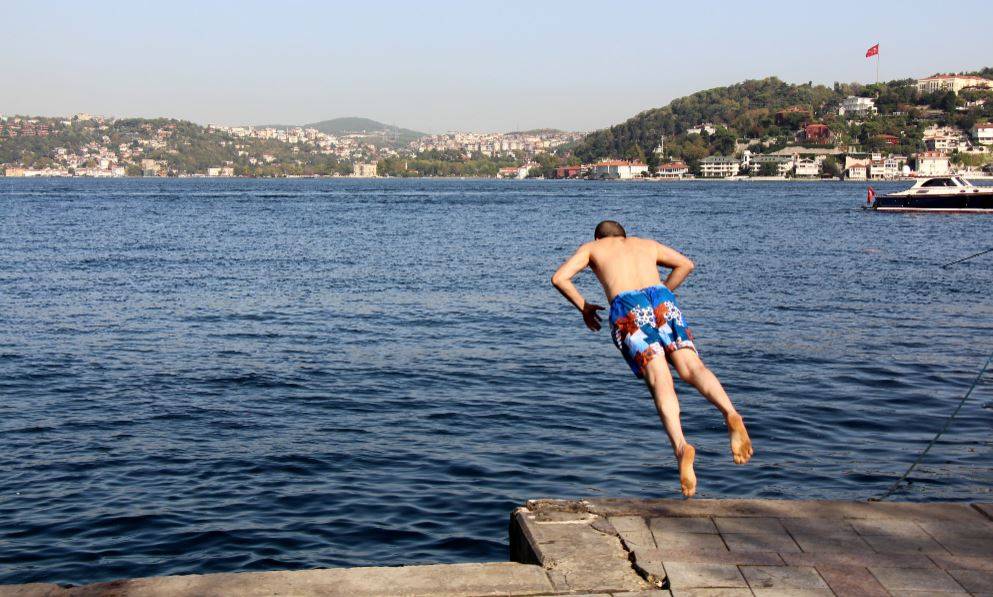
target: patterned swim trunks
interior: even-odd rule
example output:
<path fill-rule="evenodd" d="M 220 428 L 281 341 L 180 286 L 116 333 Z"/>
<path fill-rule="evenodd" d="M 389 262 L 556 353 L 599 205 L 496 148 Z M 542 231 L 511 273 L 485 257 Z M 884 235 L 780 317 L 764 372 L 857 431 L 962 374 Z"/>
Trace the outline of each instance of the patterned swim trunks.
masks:
<path fill-rule="evenodd" d="M 612 339 L 637 377 L 643 378 L 642 368 L 658 354 L 668 354 L 682 348 L 689 348 L 696 351 L 691 330 L 687 325 L 672 292 L 663 284 L 639 290 L 621 292 L 611 301 L 609 317 Z"/>

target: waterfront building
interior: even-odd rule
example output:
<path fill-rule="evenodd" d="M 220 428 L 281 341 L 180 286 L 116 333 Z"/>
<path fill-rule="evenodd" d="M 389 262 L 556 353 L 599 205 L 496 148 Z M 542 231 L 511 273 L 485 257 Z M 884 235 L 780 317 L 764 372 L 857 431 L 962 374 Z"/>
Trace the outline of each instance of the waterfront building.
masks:
<path fill-rule="evenodd" d="M 993 144 L 993 123 L 986 122 L 984 123 L 976 123 L 970 131 L 972 136 L 976 143 L 983 145 L 989 145 Z"/>
<path fill-rule="evenodd" d="M 867 180 L 868 176 L 868 165 L 854 165 L 846 169 L 846 178 L 850 180 Z"/>
<path fill-rule="evenodd" d="M 357 162 L 353 164 L 353 171 L 352 176 L 369 178 L 377 176 L 377 163 L 367 163 Z"/>
<path fill-rule="evenodd" d="M 512 167 L 501 168 L 498 172 L 498 178 L 523 179 L 527 177 L 529 170 L 528 166 L 516 166 Z"/>
<path fill-rule="evenodd" d="M 681 179 L 687 176 L 689 172 L 688 166 L 683 161 L 676 161 L 661 164 L 657 169 L 656 176 L 665 179 Z"/>
<path fill-rule="evenodd" d="M 821 167 L 825 157 L 819 156 L 812 158 L 797 158 L 794 165 L 794 175 L 798 178 L 819 178 L 821 174 Z"/>
<path fill-rule="evenodd" d="M 706 178 L 724 178 L 738 175 L 740 168 L 740 164 L 738 160 L 731 156 L 715 155 L 704 158 L 700 162 L 701 175 Z"/>
<path fill-rule="evenodd" d="M 862 157 L 846 156 L 844 170 L 846 178 L 852 180 L 867 180 L 869 166 L 871 162 L 871 157 Z"/>
<path fill-rule="evenodd" d="M 648 165 L 638 161 L 607 160 L 592 165 L 591 173 L 594 178 L 629 179 L 642 176 L 648 172 Z"/>
<path fill-rule="evenodd" d="M 871 116 L 877 112 L 874 99 L 865 97 L 850 96 L 841 102 L 838 111 L 839 116 L 862 117 Z"/>
<path fill-rule="evenodd" d="M 993 89 L 993 80 L 986 79 L 982 77 L 970 75 L 950 75 L 941 74 L 917 80 L 917 89 L 919 93 L 926 94 L 940 92 L 951 91 L 957 94 L 960 90 L 968 88 L 980 88 Z"/>
<path fill-rule="evenodd" d="M 880 154 L 873 154 L 869 165 L 868 178 L 874 180 L 888 180 L 898 178 L 904 175 L 904 168 L 908 159 L 904 156 L 891 154 L 883 158 Z"/>
<path fill-rule="evenodd" d="M 582 173 L 582 166 L 562 166 L 554 169 L 552 176 L 552 178 L 560 179 L 575 178 L 579 178 Z"/>
<path fill-rule="evenodd" d="M 761 174 L 764 165 L 769 164 L 775 167 L 775 176 L 786 176 L 794 169 L 794 158 L 789 156 L 765 154 L 753 155 L 750 160 L 750 172 L 753 177 Z"/>
<path fill-rule="evenodd" d="M 949 157 L 940 153 L 934 152 L 922 152 L 917 156 L 916 165 L 916 172 L 918 176 L 945 176 L 950 174 Z"/>

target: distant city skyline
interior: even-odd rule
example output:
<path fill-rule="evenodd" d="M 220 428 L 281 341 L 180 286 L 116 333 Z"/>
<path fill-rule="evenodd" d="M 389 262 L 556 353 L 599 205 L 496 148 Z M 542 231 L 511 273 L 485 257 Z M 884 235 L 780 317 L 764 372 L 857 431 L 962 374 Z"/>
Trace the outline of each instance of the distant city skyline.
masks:
<path fill-rule="evenodd" d="M 787 2 L 711 6 L 634 2 L 618 9 L 602 3 L 579 1 L 535 4 L 513 1 L 486 6 L 441 2 L 330 5 L 316 2 L 174 2 L 164 6 L 94 0 L 83 11 L 73 2 L 46 0 L 4 6 L 7 29 L 0 43 L 0 67 L 6 76 L 0 91 L 0 114 L 66 115 L 78 112 L 124 117 L 168 117 L 222 125 L 299 124 L 355 115 L 431 134 L 456 130 L 491 132 L 549 127 L 581 132 L 606 127 L 695 91 L 773 75 L 790 82 L 874 82 L 876 61 L 864 57 L 869 46 L 880 44 L 880 77 L 887 80 L 993 66 L 992 5 L 979 1 L 950 4 L 945 18 L 902 2 L 847 3 L 806 12 Z"/>

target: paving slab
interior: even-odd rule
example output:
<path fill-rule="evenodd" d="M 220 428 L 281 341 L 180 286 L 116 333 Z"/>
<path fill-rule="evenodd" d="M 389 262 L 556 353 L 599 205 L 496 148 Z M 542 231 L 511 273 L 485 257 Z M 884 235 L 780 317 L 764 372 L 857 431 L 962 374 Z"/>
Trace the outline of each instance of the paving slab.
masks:
<path fill-rule="evenodd" d="M 828 535 L 806 534 L 794 534 L 793 538 L 802 551 L 810 553 L 838 552 L 845 553 L 874 553 L 873 548 L 860 536 L 854 532 L 847 535 L 838 534 Z"/>
<path fill-rule="evenodd" d="M 752 594 L 758 597 L 834 597 L 834 593 L 829 589 L 755 589 Z"/>
<path fill-rule="evenodd" d="M 656 545 L 660 548 L 677 549 L 694 549 L 727 550 L 728 548 L 720 535 L 701 533 L 685 533 L 665 532 L 660 534 L 656 534 L 655 541 Z"/>
<path fill-rule="evenodd" d="M 606 516 L 619 515 L 637 515 L 651 517 L 745 517 L 835 519 L 862 519 L 949 520 L 969 523 L 986 518 L 980 510 L 968 504 L 954 503 L 864 502 L 813 500 L 715 499 L 664 500 L 610 498 L 586 500 L 581 502 L 591 512 Z"/>
<path fill-rule="evenodd" d="M 946 548 L 930 537 L 906 538 L 898 538 L 882 535 L 862 535 L 863 540 L 871 546 L 873 550 L 879 553 L 907 554 L 918 553 L 951 554 Z"/>
<path fill-rule="evenodd" d="M 781 518 L 780 521 L 792 535 L 800 534 L 826 536 L 839 535 L 845 535 L 856 532 L 855 531 L 848 519 L 843 519 L 797 518 Z"/>
<path fill-rule="evenodd" d="M 29 583 L 17 585 L 0 585 L 0 597 L 57 597 L 65 595 L 65 590 L 58 585 L 49 583 Z"/>
<path fill-rule="evenodd" d="M 708 517 L 701 517 L 697 518 L 651 518 L 649 525 L 653 533 L 677 532 L 678 533 L 700 533 L 717 534 L 718 530 L 712 519 Z"/>
<path fill-rule="evenodd" d="M 936 540 L 952 554 L 970 556 L 985 556 L 993 558 L 993 537 L 945 537 Z"/>
<path fill-rule="evenodd" d="M 690 589 L 672 590 L 673 597 L 753 597 L 752 591 L 746 588 L 697 588 L 695 589 Z"/>
<path fill-rule="evenodd" d="M 944 538 L 954 537 L 985 538 L 993 538 L 993 521 L 978 521 L 970 524 L 945 521 L 921 521 L 916 524 L 934 538 L 940 541 Z"/>
<path fill-rule="evenodd" d="M 656 547 L 656 543 L 645 519 L 640 517 L 632 516 L 627 516 L 623 517 L 611 517 L 607 520 L 614 528 L 624 542 L 626 548 L 630 551 L 637 549 L 651 549 Z"/>
<path fill-rule="evenodd" d="M 859 566 L 863 567 L 878 566 L 893 568 L 919 568 L 938 567 L 933 561 L 923 554 L 884 554 L 874 553 L 870 554 L 856 553 L 804 553 L 800 554 L 786 553 L 780 555 L 788 565 L 809 566 Z"/>
<path fill-rule="evenodd" d="M 970 592 L 976 593 L 983 592 L 993 592 L 993 571 L 967 570 L 949 570 L 948 574 L 952 576 L 963 588 Z"/>
<path fill-rule="evenodd" d="M 784 561 L 778 553 L 765 551 L 758 551 L 754 552 L 742 551 L 733 552 L 725 550 L 702 550 L 664 549 L 640 550 L 634 553 L 635 563 L 648 562 L 664 562 L 669 561 L 699 563 L 716 563 L 738 565 L 748 564 L 757 565 L 784 565 Z"/>
<path fill-rule="evenodd" d="M 943 570 L 935 568 L 899 568 L 869 567 L 870 571 L 885 588 L 892 593 L 898 594 L 905 591 L 956 592 L 965 593 L 964 588 L 951 576 Z"/>
<path fill-rule="evenodd" d="M 867 568 L 858 566 L 817 566 L 816 570 L 825 581 L 837 597 L 888 597 L 889 593 L 870 572 Z"/>
<path fill-rule="evenodd" d="M 713 520 L 721 534 L 734 533 L 743 533 L 756 534 L 760 533 L 779 534 L 786 534 L 787 531 L 778 518 L 748 517 L 718 517 Z"/>
<path fill-rule="evenodd" d="M 555 591 L 599 591 L 618 592 L 644 590 L 652 587 L 635 571 L 629 558 L 629 553 L 619 537 L 602 531 L 595 525 L 597 516 L 566 510 L 578 515 L 565 520 L 556 519 L 546 503 L 541 512 L 532 512 L 528 509 L 519 509 L 511 519 L 512 554 L 516 556 L 525 555 L 523 561 L 535 561 L 547 570 Z M 622 527 L 636 528 L 636 523 L 631 520 L 617 520 Z M 527 547 L 513 544 L 520 541 L 527 541 Z M 620 531 L 610 524 L 619 535 Z"/>
<path fill-rule="evenodd" d="M 880 519 L 871 519 L 869 520 L 853 520 L 849 521 L 856 532 L 864 536 L 884 536 L 895 539 L 908 539 L 931 538 L 928 533 L 914 521 L 910 520 Z"/>
<path fill-rule="evenodd" d="M 929 554 L 928 557 L 939 567 L 946 570 L 980 570 L 993 571 L 993 558 L 972 556 L 951 555 Z"/>
<path fill-rule="evenodd" d="M 993 503 L 976 503 L 972 504 L 973 508 L 986 516 L 989 520 L 993 521 Z"/>
<path fill-rule="evenodd" d="M 531 595 L 554 590 L 541 567 L 512 563 L 491 563 L 368 568 L 352 568 L 317 570 L 193 575 L 136 579 L 89 585 L 68 590 L 65 594 L 71 597 L 218 597 L 236 595 L 247 597 L 279 595 L 292 595 L 300 597 L 332 596 L 367 597 L 397 595 L 416 596 L 507 595 Z"/>
<path fill-rule="evenodd" d="M 730 551 L 766 551 L 779 553 L 790 552 L 801 552 L 800 548 L 790 535 L 783 533 L 723 533 L 722 537 Z"/>
<path fill-rule="evenodd" d="M 671 562 L 664 566 L 671 589 L 710 588 L 747 588 L 748 584 L 737 566 L 726 564 L 675 562 Z"/>
<path fill-rule="evenodd" d="M 771 589 L 783 591 L 806 590 L 829 590 L 828 585 L 813 567 L 799 566 L 741 566 L 740 568 L 750 587 L 754 591 L 762 589 Z"/>

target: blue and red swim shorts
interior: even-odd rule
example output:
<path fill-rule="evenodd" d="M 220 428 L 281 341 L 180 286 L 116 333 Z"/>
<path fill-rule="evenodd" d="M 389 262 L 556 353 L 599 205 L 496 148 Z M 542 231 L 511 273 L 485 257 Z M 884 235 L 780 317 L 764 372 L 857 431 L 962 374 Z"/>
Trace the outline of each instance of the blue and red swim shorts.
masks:
<path fill-rule="evenodd" d="M 659 354 L 668 354 L 683 348 L 696 349 L 691 332 L 678 306 L 675 296 L 665 285 L 659 285 L 637 290 L 621 292 L 611 301 L 609 317 L 612 339 L 637 377 L 642 379 L 644 366 Z"/>

